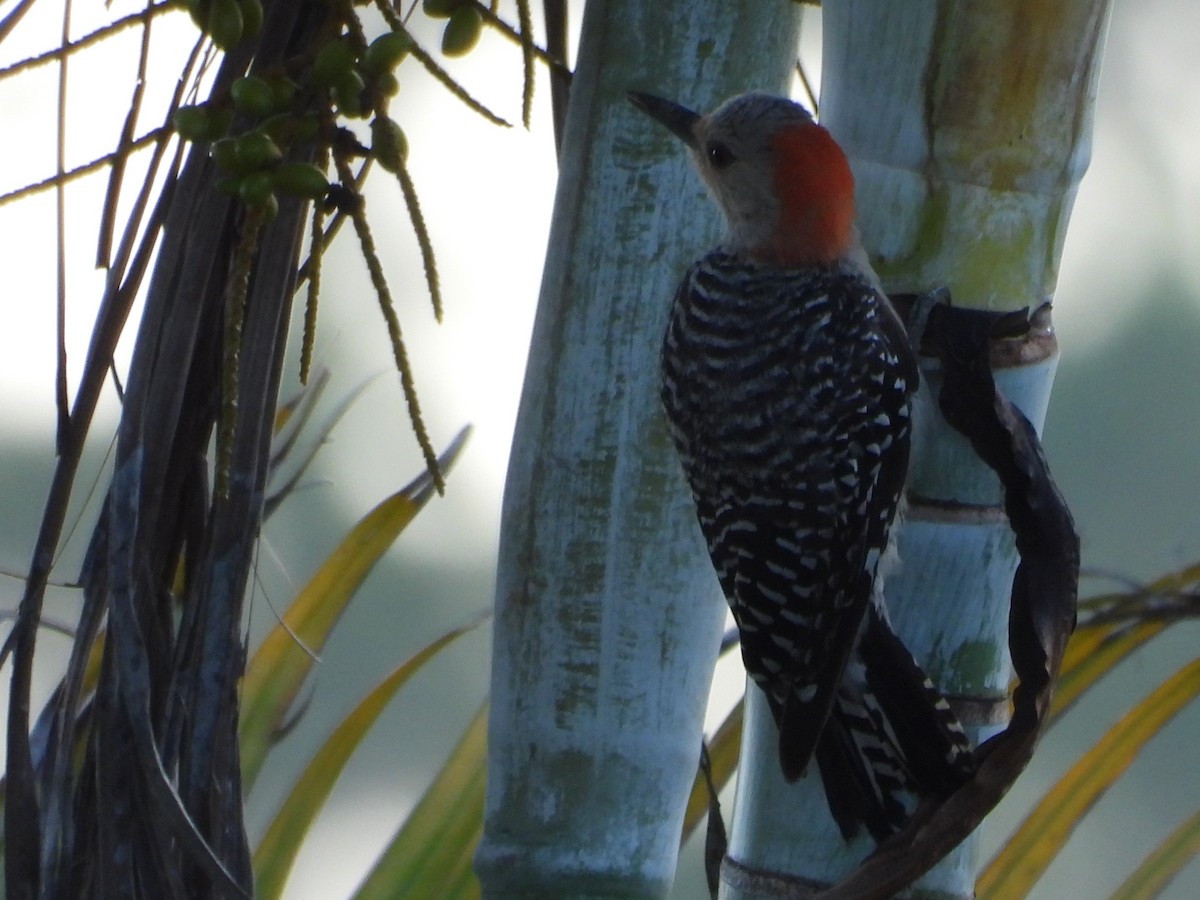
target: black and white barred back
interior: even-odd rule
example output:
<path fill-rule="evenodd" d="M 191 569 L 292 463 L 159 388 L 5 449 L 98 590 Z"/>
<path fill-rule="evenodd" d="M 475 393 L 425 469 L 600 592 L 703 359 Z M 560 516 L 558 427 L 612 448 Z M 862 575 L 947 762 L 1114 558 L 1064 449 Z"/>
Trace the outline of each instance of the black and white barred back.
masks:
<path fill-rule="evenodd" d="M 787 780 L 799 778 L 816 754 L 832 812 L 847 839 L 864 823 L 878 840 L 895 830 L 907 815 L 899 794 L 945 794 L 962 781 L 971 766 L 967 741 L 954 715 L 888 624 L 876 582 L 906 478 L 917 365 L 902 326 L 889 305 L 866 278 L 840 267 L 772 268 L 717 249 L 692 266 L 676 296 L 663 346 L 663 404 L 718 576 L 738 626 L 746 670 L 767 696 L 780 731 L 780 761 Z"/>

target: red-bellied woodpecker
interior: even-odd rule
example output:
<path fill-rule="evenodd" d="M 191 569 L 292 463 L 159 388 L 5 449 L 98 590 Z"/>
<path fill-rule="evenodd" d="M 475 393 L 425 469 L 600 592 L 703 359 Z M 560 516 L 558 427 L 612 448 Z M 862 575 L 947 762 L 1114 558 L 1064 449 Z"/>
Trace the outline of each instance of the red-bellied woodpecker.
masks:
<path fill-rule="evenodd" d="M 854 227 L 854 182 L 846 157 L 830 135 L 799 105 L 782 97 L 753 92 L 731 99 L 706 117 L 651 95 L 631 94 L 632 103 L 683 139 L 728 224 L 726 240 L 691 267 L 676 295 L 662 350 L 663 404 L 717 574 L 738 626 L 745 669 L 765 694 L 779 729 L 780 764 L 788 781 L 801 777 L 815 753 L 832 814 L 848 840 L 863 823 L 877 840 L 895 831 L 908 815 L 903 796 L 944 795 L 968 778 L 973 762 L 966 737 L 954 714 L 889 625 L 883 602 L 880 573 L 906 480 L 917 363 L 904 329 L 872 272 Z"/>

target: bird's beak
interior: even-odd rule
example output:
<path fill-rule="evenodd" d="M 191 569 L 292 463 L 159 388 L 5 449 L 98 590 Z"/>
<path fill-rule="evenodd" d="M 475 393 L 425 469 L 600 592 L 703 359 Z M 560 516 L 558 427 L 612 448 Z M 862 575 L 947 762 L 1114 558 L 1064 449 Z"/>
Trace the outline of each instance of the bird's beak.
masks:
<path fill-rule="evenodd" d="M 627 96 L 631 103 L 641 111 L 663 125 L 680 138 L 692 149 L 697 149 L 697 139 L 693 130 L 695 123 L 701 118 L 699 114 L 678 104 L 649 94 L 638 92 L 629 92 Z"/>

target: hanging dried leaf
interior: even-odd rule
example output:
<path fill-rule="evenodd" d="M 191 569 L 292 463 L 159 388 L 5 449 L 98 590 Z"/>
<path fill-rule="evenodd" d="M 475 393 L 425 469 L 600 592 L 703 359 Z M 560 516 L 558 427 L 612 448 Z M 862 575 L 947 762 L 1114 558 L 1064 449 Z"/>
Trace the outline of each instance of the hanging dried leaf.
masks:
<path fill-rule="evenodd" d="M 1079 564 L 1079 543 L 1070 512 L 1052 479 L 1034 427 L 996 388 L 989 361 L 994 339 L 1014 337 L 1048 323 L 1048 304 L 1030 318 L 1027 311 L 1003 314 L 950 307 L 945 293 L 920 297 L 914 319 L 927 321 L 922 333 L 914 336 L 923 352 L 940 358 L 945 376 L 938 404 L 949 423 L 968 438 L 981 459 L 998 474 L 1004 490 L 1004 503 L 1020 556 L 1011 594 L 1009 646 L 1017 681 L 1012 720 L 1005 730 L 978 747 L 978 769 L 971 780 L 941 801 L 920 807 L 902 831 L 883 843 L 846 879 L 818 896 L 827 900 L 888 897 L 920 877 L 971 833 L 1000 800 L 1026 766 L 1047 723 L 1054 686 L 1075 621 Z"/>

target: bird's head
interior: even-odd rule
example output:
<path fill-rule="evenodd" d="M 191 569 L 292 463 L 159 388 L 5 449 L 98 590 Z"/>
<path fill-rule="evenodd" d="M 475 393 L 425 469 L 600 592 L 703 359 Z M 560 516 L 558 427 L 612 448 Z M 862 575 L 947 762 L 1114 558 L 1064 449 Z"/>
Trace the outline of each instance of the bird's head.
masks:
<path fill-rule="evenodd" d="M 680 137 L 690 149 L 701 176 L 726 217 L 729 248 L 773 265 L 792 267 L 833 263 L 860 252 L 854 222 L 854 182 L 846 156 L 830 135 L 801 105 L 782 97 L 756 92 L 735 96 L 706 116 L 649 94 L 630 93 L 630 102 Z"/>

